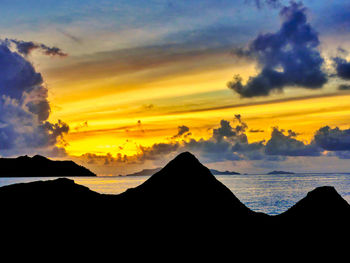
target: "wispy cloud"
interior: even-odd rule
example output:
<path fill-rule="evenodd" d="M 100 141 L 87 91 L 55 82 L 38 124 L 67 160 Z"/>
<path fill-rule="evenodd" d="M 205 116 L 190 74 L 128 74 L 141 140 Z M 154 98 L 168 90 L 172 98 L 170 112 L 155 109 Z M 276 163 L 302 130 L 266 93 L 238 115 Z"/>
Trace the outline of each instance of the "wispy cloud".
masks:
<path fill-rule="evenodd" d="M 31 41 L 25 41 L 13 39 L 6 39 L 7 42 L 11 42 L 15 44 L 17 51 L 23 55 L 27 56 L 32 52 L 35 50 L 39 50 L 40 51 L 44 54 L 49 56 L 53 56 L 66 57 L 68 53 L 64 53 L 60 48 L 56 47 L 50 47 L 44 44 Z"/>

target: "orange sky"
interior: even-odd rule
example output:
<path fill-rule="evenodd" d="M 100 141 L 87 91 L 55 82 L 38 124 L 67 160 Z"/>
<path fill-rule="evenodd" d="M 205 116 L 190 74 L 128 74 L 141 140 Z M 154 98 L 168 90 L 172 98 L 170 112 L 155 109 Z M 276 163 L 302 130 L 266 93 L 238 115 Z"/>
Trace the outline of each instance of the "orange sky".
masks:
<path fill-rule="evenodd" d="M 97 154 L 118 153 L 130 155 L 137 153 L 138 145 L 149 146 L 157 142 L 165 141 L 177 132 L 177 126 L 184 125 L 190 127 L 194 138 L 209 137 L 211 132 L 207 129 L 217 127 L 221 119 L 232 121 L 235 114 L 240 114 L 250 128 L 264 130 L 258 133 L 248 133 L 249 140 L 254 141 L 269 138 L 272 127 L 277 126 L 287 130 L 293 128 L 303 140 L 309 140 L 317 129 L 325 125 L 349 127 L 348 119 L 350 106 L 347 93 L 335 93 L 335 84 L 330 82 L 324 90 L 316 91 L 286 89 L 284 93 L 256 99 L 241 99 L 226 87 L 227 82 L 235 72 L 239 72 L 245 79 L 256 73 L 255 64 L 237 60 L 228 53 L 206 56 L 194 61 L 185 59 L 167 63 L 153 68 L 118 74 L 113 72 L 108 75 L 84 77 L 84 68 L 80 68 L 77 77 L 72 82 L 70 77 L 64 78 L 66 68 L 43 71 L 47 83 L 50 87 L 50 100 L 53 107 L 51 119 L 62 119 L 70 125 L 71 130 L 66 139 L 69 144 L 66 148 L 70 155 L 80 155 L 88 152 Z M 89 65 L 90 68 L 102 66 L 98 63 Z M 215 63 L 215 68 L 208 66 Z M 130 85 L 128 79 L 132 79 Z"/>
<path fill-rule="evenodd" d="M 151 147 L 155 144 L 194 139 L 198 140 L 212 138 L 214 129 L 219 128 L 221 119 L 230 121 L 231 125 L 236 125 L 235 115 L 240 114 L 243 120 L 249 127 L 245 132 L 250 143 L 270 139 L 273 128 L 278 127 L 284 131 L 293 130 L 299 141 L 309 144 L 319 128 L 326 126 L 349 129 L 350 92 L 338 90 L 339 84 L 347 84 L 346 80 L 336 76 L 333 57 L 340 56 L 347 62 L 350 58 L 349 54 L 350 42 L 347 20 L 339 21 L 349 6 L 341 1 L 319 2 L 306 0 L 304 4 L 284 3 L 290 12 L 280 12 L 282 7 L 274 7 L 267 3 L 258 8 L 253 1 L 243 3 L 211 0 L 175 3 L 171 6 L 157 1 L 137 5 L 105 0 L 103 4 L 92 1 L 84 8 L 77 2 L 58 4 L 54 11 L 48 3 L 40 8 L 34 0 L 25 8 L 8 5 L 11 15 L 4 13 L 0 20 L 0 27 L 7 38 L 30 41 L 60 48 L 67 56 L 58 57 L 48 56 L 38 49 L 21 56 L 32 64 L 36 71 L 41 73 L 47 90 L 51 111 L 48 121 L 55 124 L 60 119 L 69 125 L 70 130 L 61 143 L 67 153 L 67 158 L 77 158 L 85 154 L 116 158 L 124 155 L 137 156 L 143 147 Z M 315 52 L 309 58 L 320 56 L 322 63 L 313 67 L 326 76 L 327 81 L 317 88 L 295 85 L 296 80 L 274 89 L 265 96 L 242 97 L 239 93 L 228 88 L 227 83 L 238 73 L 243 79 L 242 85 L 246 88 L 248 82 L 261 74 L 266 62 L 257 55 L 242 54 L 257 37 L 271 34 L 283 42 L 283 38 L 279 38 L 284 24 L 288 19 L 295 22 L 292 14 L 300 12 L 305 16 L 305 21 L 298 21 L 300 28 L 310 29 L 302 32 L 308 32 L 315 41 L 302 47 L 310 53 Z M 174 137 L 178 131 L 178 127 L 183 125 L 189 128 L 191 134 L 185 137 Z M 270 67 L 276 71 L 281 70 L 281 63 Z M 225 167 L 232 168 L 238 164 L 231 162 Z M 296 27 L 296 37 L 300 33 Z M 242 161 L 242 167 L 248 165 Z M 150 166 L 159 165 L 153 162 Z"/>

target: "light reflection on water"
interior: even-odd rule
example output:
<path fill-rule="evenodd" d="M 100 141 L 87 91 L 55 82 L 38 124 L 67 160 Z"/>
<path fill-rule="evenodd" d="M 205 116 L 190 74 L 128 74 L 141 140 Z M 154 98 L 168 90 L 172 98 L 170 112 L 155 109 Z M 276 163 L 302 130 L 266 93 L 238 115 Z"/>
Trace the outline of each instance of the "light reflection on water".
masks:
<path fill-rule="evenodd" d="M 327 185 L 335 187 L 339 194 L 350 203 L 350 174 L 296 174 L 294 175 L 221 175 L 216 177 L 225 185 L 246 205 L 253 210 L 270 214 L 278 214 L 285 211 L 306 195 L 310 191 L 319 186 L 323 186 Z M 149 177 L 145 176 L 139 176 L 137 177 L 78 177 L 72 178 L 76 183 L 87 186 L 92 190 L 97 192 L 109 194 L 118 194 L 124 192 L 126 189 L 135 187 L 141 184 Z M 55 178 L 0 178 L 0 186 L 17 183 L 41 180 L 49 180 Z"/>

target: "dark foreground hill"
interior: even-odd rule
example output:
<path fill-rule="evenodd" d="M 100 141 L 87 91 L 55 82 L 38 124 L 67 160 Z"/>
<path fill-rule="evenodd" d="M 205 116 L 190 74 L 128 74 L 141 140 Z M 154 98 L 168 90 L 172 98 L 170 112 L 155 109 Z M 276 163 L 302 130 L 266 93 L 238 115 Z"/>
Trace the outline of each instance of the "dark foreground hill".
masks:
<path fill-rule="evenodd" d="M 0 188 L 1 215 L 0 224 L 10 230 L 12 237 L 20 238 L 27 237 L 38 237 L 42 240 L 53 242 L 63 237 L 67 243 L 74 240 L 74 244 L 107 242 L 111 236 L 114 244 L 118 241 L 131 246 L 148 245 L 157 251 L 161 246 L 176 248 L 185 244 L 188 246 L 201 245 L 203 249 L 209 245 L 211 249 L 219 244 L 235 251 L 240 252 L 239 247 L 256 251 L 256 248 L 283 251 L 289 254 L 295 253 L 296 247 L 311 249 L 326 244 L 332 245 L 342 243 L 340 236 L 349 234 L 350 206 L 332 187 L 317 188 L 283 214 L 274 216 L 254 212 L 240 202 L 236 196 L 210 173 L 209 169 L 204 166 L 191 154 L 187 152 L 181 154 L 142 184 L 119 195 L 105 195 L 94 192 L 65 178 L 6 186 Z"/>
<path fill-rule="evenodd" d="M 86 168 L 78 165 L 72 161 L 54 161 L 40 155 L 36 155 L 32 157 L 25 156 L 21 156 L 16 158 L 0 158 L 0 177 L 59 177 L 82 176 L 97 176 Z"/>

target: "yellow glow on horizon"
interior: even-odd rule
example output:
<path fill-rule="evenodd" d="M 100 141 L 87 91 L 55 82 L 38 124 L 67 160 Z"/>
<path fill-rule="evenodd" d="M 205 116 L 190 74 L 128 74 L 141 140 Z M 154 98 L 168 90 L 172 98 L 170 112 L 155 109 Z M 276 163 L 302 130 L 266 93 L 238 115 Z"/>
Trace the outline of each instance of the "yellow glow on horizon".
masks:
<path fill-rule="evenodd" d="M 130 124 L 130 128 L 103 131 L 97 134 L 93 129 L 84 136 L 84 132 L 71 133 L 68 137 L 70 144 L 67 148 L 68 152 L 75 155 L 87 152 L 108 153 L 114 154 L 119 153 L 130 155 L 137 153 L 137 145 L 150 146 L 155 143 L 164 142 L 169 142 L 169 137 L 177 133 L 177 126 L 181 125 L 185 125 L 189 127 L 195 139 L 203 138 L 207 138 L 211 136 L 212 128 L 218 127 L 221 119 L 232 121 L 234 114 L 241 114 L 243 119 L 251 129 L 257 129 L 264 130 L 264 132 L 254 133 L 250 133 L 248 128 L 247 134 L 250 141 L 257 141 L 270 138 L 271 127 L 277 126 L 286 130 L 291 129 L 299 133 L 299 139 L 309 141 L 316 130 L 325 125 L 348 127 L 350 123 L 348 119 L 350 112 L 350 106 L 346 101 L 350 99 L 350 95 L 333 97 L 319 98 L 289 102 L 268 103 L 261 105 L 255 105 L 232 108 L 166 115 L 146 116 L 142 117 L 142 127 L 138 127 L 136 122 L 131 122 L 129 118 L 99 122 L 97 126 L 110 127 L 112 122 L 118 128 L 118 122 L 123 125 Z M 121 145 L 123 149 L 118 148 Z M 125 140 L 129 140 L 128 144 Z"/>
<path fill-rule="evenodd" d="M 50 99 L 53 111 L 50 117 L 52 121 L 60 119 L 68 123 L 72 129 L 66 137 L 66 141 L 70 144 L 65 148 L 70 155 L 80 155 L 88 152 L 102 155 L 110 152 L 114 157 L 117 153 L 132 155 L 138 152 L 140 146 L 150 146 L 155 143 L 169 142 L 171 137 L 177 133 L 177 126 L 184 125 L 189 127 L 194 139 L 211 137 L 212 129 L 219 126 L 220 120 L 224 119 L 233 122 L 235 114 L 240 114 L 249 127 L 246 133 L 250 142 L 270 139 L 271 128 L 276 126 L 285 130 L 291 129 L 299 134 L 298 138 L 303 140 L 310 141 L 315 131 L 325 125 L 344 127 L 350 126 L 348 118 L 350 111 L 349 94 L 345 93 L 338 96 L 330 96 L 288 100 L 288 98 L 301 95 L 305 91 L 301 89 L 287 89 L 284 94 L 275 96 L 276 102 L 267 102 L 270 98 L 241 99 L 226 87 L 226 83 L 237 73 L 241 74 L 244 80 L 256 74 L 255 65 L 244 63 L 233 63 L 231 56 L 217 54 L 213 57 L 203 57 L 201 61 L 178 61 L 157 67 L 118 75 L 100 76 L 74 79 L 72 83 L 64 80 L 64 69 L 56 76 L 52 73 L 48 74 L 48 81 L 51 89 Z M 210 63 L 219 61 L 221 66 L 213 67 Z M 87 127 L 79 128 L 80 123 L 89 122 Z M 315 94 L 317 91 L 307 91 L 305 94 Z M 264 132 L 250 132 L 250 129 L 259 130 Z M 322 95 L 322 91 L 317 92 Z M 75 69 L 79 71 L 84 69 Z"/>

